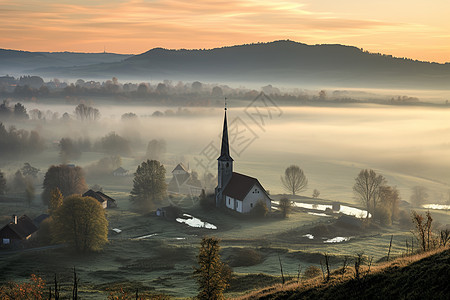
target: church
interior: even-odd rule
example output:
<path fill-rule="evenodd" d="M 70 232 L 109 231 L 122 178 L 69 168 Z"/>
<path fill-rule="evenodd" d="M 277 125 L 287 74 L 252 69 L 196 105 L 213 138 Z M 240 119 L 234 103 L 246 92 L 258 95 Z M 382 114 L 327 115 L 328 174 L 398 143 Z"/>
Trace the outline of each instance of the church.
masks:
<path fill-rule="evenodd" d="M 246 175 L 235 172 L 233 172 L 233 159 L 230 155 L 227 122 L 227 109 L 225 106 L 225 111 L 223 129 L 221 151 L 218 161 L 218 184 L 215 190 L 216 207 L 225 207 L 231 210 L 241 213 L 249 213 L 255 206 L 257 202 L 261 201 L 265 204 L 269 211 L 271 210 L 271 199 L 266 191 L 257 179 Z"/>

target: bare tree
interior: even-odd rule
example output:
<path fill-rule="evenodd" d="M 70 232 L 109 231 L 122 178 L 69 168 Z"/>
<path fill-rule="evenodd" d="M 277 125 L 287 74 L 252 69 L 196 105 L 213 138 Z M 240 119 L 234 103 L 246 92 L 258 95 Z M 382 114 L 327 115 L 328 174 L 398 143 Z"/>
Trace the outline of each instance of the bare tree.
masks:
<path fill-rule="evenodd" d="M 386 182 L 385 178 L 381 175 L 379 175 L 373 170 L 364 169 L 360 171 L 358 175 L 355 179 L 355 183 L 353 189 L 357 197 L 361 202 L 362 204 L 366 206 L 368 212 L 374 213 L 377 204 L 379 200 L 380 187 L 384 186 Z M 370 216 L 367 214 L 367 218 Z"/>
<path fill-rule="evenodd" d="M 428 198 L 428 196 L 427 189 L 423 186 L 416 186 L 412 187 L 412 194 L 410 198 L 411 203 L 417 206 L 419 206 L 425 202 Z"/>
<path fill-rule="evenodd" d="M 281 180 L 283 185 L 285 189 L 294 195 L 306 189 L 307 187 L 308 181 L 303 171 L 299 166 L 295 165 L 290 165 L 285 171 L 285 172 L 284 176 L 281 176 Z"/>
<path fill-rule="evenodd" d="M 432 232 L 431 228 L 433 219 L 432 218 L 430 212 L 426 212 L 426 221 L 423 215 L 419 214 L 415 211 L 412 211 L 412 220 L 415 226 L 416 231 L 414 233 L 421 247 L 421 250 L 425 252 L 426 251 L 431 249 L 431 243 L 433 239 Z"/>

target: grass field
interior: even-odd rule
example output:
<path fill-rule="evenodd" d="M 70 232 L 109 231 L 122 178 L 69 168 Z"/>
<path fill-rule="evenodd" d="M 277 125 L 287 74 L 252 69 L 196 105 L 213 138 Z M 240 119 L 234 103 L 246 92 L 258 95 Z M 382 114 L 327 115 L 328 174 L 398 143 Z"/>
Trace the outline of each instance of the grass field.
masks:
<path fill-rule="evenodd" d="M 109 242 L 101 252 L 83 256 L 76 255 L 66 248 L 38 250 L 12 253 L 0 252 L 0 282 L 27 279 L 32 272 L 51 280 L 56 272 L 66 288 L 70 288 L 73 266 L 80 276 L 80 291 L 84 299 L 106 298 L 109 289 L 125 288 L 133 292 L 137 288 L 148 293 L 164 293 L 179 298 L 196 296 L 196 284 L 192 274 L 201 238 L 205 235 L 213 235 L 222 239 L 222 259 L 233 265 L 234 277 L 227 295 L 234 296 L 281 281 L 279 259 L 286 275 L 296 277 L 300 266 L 303 271 L 310 265 L 319 266 L 325 252 L 330 253 L 332 267 L 339 267 L 344 257 L 361 252 L 377 261 L 386 256 L 391 235 L 393 239 L 391 255 L 398 256 L 405 252 L 406 244 L 412 237 L 410 230 L 395 225 L 389 228 L 372 228 L 364 232 L 341 232 L 351 239 L 343 243 L 327 244 L 321 239 L 310 240 L 304 236 L 319 225 L 329 225 L 333 218 L 311 215 L 298 208 L 286 219 L 272 217 L 265 220 L 247 220 L 217 210 L 203 211 L 196 202 L 181 196 L 170 200 L 183 206 L 183 211 L 217 226 L 217 230 L 195 228 L 157 217 L 153 214 L 143 215 L 133 211 L 128 199 L 134 177 L 95 176 L 87 173 L 87 185 L 100 184 L 106 194 L 116 199 L 119 208 L 106 211 L 110 229 L 119 228 L 123 232 L 119 234 L 109 231 Z M 336 201 L 359 208 L 352 191 L 355 177 L 362 168 L 373 168 L 387 178 L 389 184 L 397 186 L 403 199 L 409 200 L 411 186 L 426 185 L 430 192 L 430 201 L 442 202 L 448 187 L 445 177 L 440 176 L 447 163 L 445 158 L 437 168 L 436 160 L 445 150 L 444 140 L 437 143 L 426 135 L 435 134 L 444 139 L 448 131 L 445 112 L 429 108 L 424 110 L 358 106 L 334 109 L 321 107 L 284 109 L 282 118 L 273 120 L 263 131 L 253 126 L 259 138 L 239 155 L 234 154 L 235 171 L 257 177 L 274 199 L 280 199 L 282 191 L 280 177 L 286 167 L 292 164 L 299 164 L 308 176 L 309 188 L 293 201 L 326 204 Z M 168 179 L 172 170 L 179 161 L 191 162 L 191 169 L 203 172 L 194 162 L 199 153 L 209 142 L 218 141 L 223 111 L 208 111 L 190 118 L 142 119 L 136 131 L 141 135 L 141 148 L 137 147 L 131 156 L 122 158 L 124 168 L 133 172 L 142 161 L 147 139 L 164 137 L 168 145 L 168 152 L 164 160 Z M 53 145 L 40 155 L 14 161 L 0 162 L 2 171 L 12 174 L 26 161 L 41 169 L 36 185 L 36 194 L 40 195 L 43 176 L 50 165 L 59 163 L 58 149 Z M 0 202 L 0 224 L 8 222 L 12 214 L 27 214 L 34 217 L 46 211 L 38 196 L 30 208 L 20 203 Z M 99 136 L 113 130 L 125 135 L 128 129 L 118 128 L 120 113 L 125 112 L 125 108 L 109 113 L 106 107 L 99 107 L 107 123 L 92 130 Z M 88 126 L 73 127 L 62 133 L 45 125 L 43 131 L 56 140 L 69 133 L 78 136 L 93 134 Z M 74 163 L 85 168 L 106 155 L 87 151 Z M 450 224 L 450 211 L 432 211 L 434 223 Z M 408 125 L 411 120 L 421 123 L 434 122 L 411 135 Z M 321 191 L 320 199 L 309 198 L 315 188 Z M 147 108 L 140 113 L 151 115 L 156 108 Z M 388 134 L 380 143 L 368 140 Z M 244 118 L 239 108 L 230 111 Z M 383 128 L 373 128 L 382 118 Z M 425 165 L 429 166 L 422 175 L 419 170 Z M 412 154 L 410 147 L 417 150 L 418 157 Z M 429 152 L 432 147 L 437 147 L 438 152 Z M 392 128 L 397 128 L 399 133 L 391 133 Z M 417 140 L 423 141 L 422 145 L 417 145 Z M 404 143 L 399 139 L 406 135 Z M 360 124 L 355 132 L 355 124 Z M 210 171 L 216 172 L 214 165 Z"/>

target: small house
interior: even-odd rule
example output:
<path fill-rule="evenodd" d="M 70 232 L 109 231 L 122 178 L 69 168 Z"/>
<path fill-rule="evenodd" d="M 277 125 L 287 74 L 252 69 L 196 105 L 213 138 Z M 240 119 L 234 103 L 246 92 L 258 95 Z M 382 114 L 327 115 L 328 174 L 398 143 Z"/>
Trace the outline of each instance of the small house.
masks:
<path fill-rule="evenodd" d="M 90 189 L 81 196 L 86 197 L 91 197 L 99 201 L 99 202 L 102 206 L 104 209 L 109 208 L 117 208 L 117 206 L 116 201 L 112 198 L 103 193 L 98 191 L 96 192 L 91 189 Z"/>
<path fill-rule="evenodd" d="M 129 171 L 121 167 L 120 167 L 116 169 L 112 172 L 113 176 L 126 176 L 130 175 Z"/>
<path fill-rule="evenodd" d="M 28 216 L 24 215 L 20 217 L 14 215 L 12 221 L 3 227 L 0 231 L 0 241 L 2 246 L 11 245 L 15 245 L 23 241 L 30 239 L 32 236 L 39 229 Z"/>
<path fill-rule="evenodd" d="M 179 163 L 172 172 L 173 176 L 168 185 L 168 191 L 174 193 L 196 196 L 200 195 L 202 189 L 202 185 L 200 181 L 196 176 L 195 172 L 190 172 L 189 168 L 187 168 L 181 163 Z"/>

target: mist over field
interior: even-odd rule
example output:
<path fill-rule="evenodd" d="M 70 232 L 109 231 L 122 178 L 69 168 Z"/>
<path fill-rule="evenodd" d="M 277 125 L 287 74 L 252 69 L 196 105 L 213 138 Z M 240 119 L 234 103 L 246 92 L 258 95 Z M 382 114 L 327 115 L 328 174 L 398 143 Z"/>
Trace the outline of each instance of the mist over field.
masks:
<path fill-rule="evenodd" d="M 450 167 L 450 159 L 447 154 L 450 148 L 450 127 L 447 120 L 448 108 L 444 107 L 390 106 L 370 104 L 350 104 L 323 106 L 281 106 L 261 119 L 252 118 L 252 111 L 240 102 L 228 99 L 228 120 L 233 128 L 234 120 L 241 126 L 236 131 L 246 131 L 247 137 L 230 134 L 231 154 L 235 161 L 235 170 L 247 174 L 255 174 L 266 188 L 273 194 L 283 193 L 280 177 L 286 167 L 292 164 L 301 166 L 309 179 L 309 189 L 303 194 L 311 194 L 314 188 L 320 189 L 322 197 L 353 202 L 352 186 L 359 169 L 373 168 L 385 176 L 391 185 L 397 185 L 403 199 L 408 200 L 411 187 L 418 184 L 430 187 L 432 191 L 431 200 L 439 203 L 447 192 L 450 175 L 446 170 Z M 131 142 L 132 150 L 127 156 L 134 159 L 123 161 L 132 172 L 143 158 L 149 141 L 153 139 L 165 139 L 167 146 L 167 153 L 163 159 L 169 177 L 172 168 L 179 162 L 183 162 L 199 173 L 208 171 L 214 174 L 216 166 L 215 157 L 207 170 L 199 161 L 202 157 L 202 151 L 212 142 L 215 147 L 219 147 L 223 117 L 223 108 L 196 108 L 180 109 L 172 107 L 131 106 L 100 103 L 92 105 L 102 114 L 98 121 L 83 122 L 75 120 L 66 122 L 49 120 L 45 122 L 34 120 L 14 124 L 17 128 L 36 129 L 53 148 L 53 163 L 59 163 L 57 144 L 61 138 L 86 139 L 94 143 L 112 131 Z M 74 112 L 75 105 L 52 105 L 26 102 L 27 109 L 49 110 L 60 115 Z M 95 162 L 88 159 L 96 156 L 82 154 L 80 159 L 69 161 L 83 167 Z M 135 113 L 138 118 L 131 120 L 122 120 L 121 115 L 128 112 Z M 154 116 L 155 111 L 172 111 L 174 115 Z M 46 166 L 39 163 L 39 156 L 32 158 L 44 171 Z M 260 125 L 264 118 L 264 127 Z M 3 160 L 2 165 L 9 164 Z"/>

